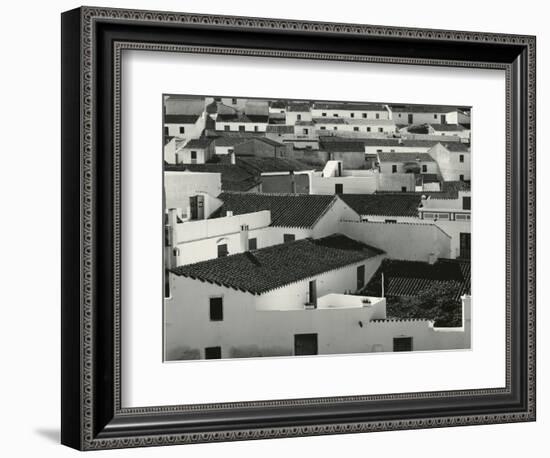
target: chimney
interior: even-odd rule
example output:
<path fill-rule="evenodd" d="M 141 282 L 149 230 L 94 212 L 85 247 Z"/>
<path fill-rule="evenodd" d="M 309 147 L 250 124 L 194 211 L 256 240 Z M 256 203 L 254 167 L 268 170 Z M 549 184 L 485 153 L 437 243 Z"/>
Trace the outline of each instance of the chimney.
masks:
<path fill-rule="evenodd" d="M 225 216 L 229 217 L 233 216 L 233 211 L 229 210 L 228 211 L 227 209 L 226 214 Z"/>
<path fill-rule="evenodd" d="M 438 258 L 436 254 L 432 252 L 432 253 L 429 254 L 428 259 L 428 263 L 431 265 L 435 264 Z"/>
<path fill-rule="evenodd" d="M 234 165 L 236 164 L 236 160 L 235 153 L 232 151 L 230 154 L 230 162 L 233 166 Z"/>
<path fill-rule="evenodd" d="M 245 252 L 248 251 L 249 247 L 249 226 L 245 224 L 244 224 L 240 226 L 240 242 L 241 252 Z"/>

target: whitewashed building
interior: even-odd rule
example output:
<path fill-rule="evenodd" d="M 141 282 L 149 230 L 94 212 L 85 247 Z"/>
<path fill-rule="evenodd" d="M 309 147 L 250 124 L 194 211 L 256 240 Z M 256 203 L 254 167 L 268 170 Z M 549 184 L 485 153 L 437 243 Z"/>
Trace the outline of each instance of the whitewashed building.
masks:
<path fill-rule="evenodd" d="M 315 102 L 311 110 L 312 116 L 316 118 L 341 118 L 359 120 L 386 120 L 391 119 L 387 105 L 381 104 L 356 103 L 320 102 Z"/>
<path fill-rule="evenodd" d="M 176 137 L 181 140 L 186 141 L 199 138 L 202 134 L 205 128 L 206 114 L 207 113 L 203 112 L 199 115 L 194 115 L 166 114 L 164 117 L 164 137 Z"/>

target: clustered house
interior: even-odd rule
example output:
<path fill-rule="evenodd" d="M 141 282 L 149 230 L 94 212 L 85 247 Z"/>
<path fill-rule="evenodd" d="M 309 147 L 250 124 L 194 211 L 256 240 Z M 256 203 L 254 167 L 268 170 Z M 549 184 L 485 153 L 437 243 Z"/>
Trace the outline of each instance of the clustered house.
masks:
<path fill-rule="evenodd" d="M 164 132 L 164 360 L 171 361 L 206 359 L 409 351 L 457 350 L 470 348 L 471 299 L 470 281 L 471 187 L 470 107 L 259 99 L 165 95 Z"/>

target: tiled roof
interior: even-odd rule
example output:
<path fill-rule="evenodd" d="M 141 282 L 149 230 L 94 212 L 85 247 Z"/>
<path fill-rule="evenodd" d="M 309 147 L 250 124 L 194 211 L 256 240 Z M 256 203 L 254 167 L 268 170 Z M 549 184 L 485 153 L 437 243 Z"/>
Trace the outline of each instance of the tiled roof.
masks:
<path fill-rule="evenodd" d="M 229 114 L 225 114 L 219 113 L 216 120 L 218 122 L 230 122 L 253 123 L 268 123 L 268 115 L 246 115 L 241 113 Z"/>
<path fill-rule="evenodd" d="M 192 148 L 196 148 L 200 149 L 208 147 L 210 144 L 214 139 L 210 137 L 201 137 L 198 139 L 193 139 L 186 143 L 184 147 L 185 149 Z"/>
<path fill-rule="evenodd" d="M 294 126 L 292 125 L 278 125 L 268 124 L 266 128 L 266 132 L 269 133 L 279 133 L 283 134 L 286 133 L 290 134 L 294 134 Z"/>
<path fill-rule="evenodd" d="M 423 124 L 421 125 L 412 125 L 407 129 L 409 133 L 424 134 L 428 134 L 429 132 L 428 126 L 427 124 Z"/>
<path fill-rule="evenodd" d="M 170 271 L 177 275 L 200 280 L 257 295 L 327 272 L 343 268 L 382 254 L 382 251 L 338 234 L 319 239 L 305 239 L 201 262 L 177 267 Z"/>
<path fill-rule="evenodd" d="M 328 152 L 359 152 L 364 154 L 364 145 L 362 142 L 344 141 L 340 142 L 332 141 L 327 142 L 322 142 L 322 149 Z"/>
<path fill-rule="evenodd" d="M 235 215 L 267 210 L 271 211 L 271 226 L 310 228 L 329 210 L 336 200 L 337 196 L 331 195 L 288 194 L 246 193 L 224 192 L 217 197 L 224 202 L 221 208 L 212 217 L 225 216 L 227 211 L 232 211 Z"/>
<path fill-rule="evenodd" d="M 430 125 L 434 130 L 439 131 L 462 131 L 466 130 L 464 127 L 458 124 L 430 124 Z"/>
<path fill-rule="evenodd" d="M 408 217 L 418 217 L 418 208 L 421 202 L 421 195 L 413 193 L 404 193 L 402 194 L 340 194 L 339 197 L 356 212 L 360 215 L 395 216 Z"/>
<path fill-rule="evenodd" d="M 385 111 L 386 109 L 385 105 L 380 104 L 360 103 L 356 103 L 352 102 L 346 103 L 316 102 L 314 105 L 314 109 L 340 110 L 359 111 Z"/>
<path fill-rule="evenodd" d="M 319 118 L 313 118 L 314 123 L 319 124 L 337 124 L 341 125 L 346 124 L 346 123 L 345 119 L 336 117 L 323 117 Z"/>
<path fill-rule="evenodd" d="M 409 113 L 448 113 L 454 111 L 465 111 L 470 109 L 466 107 L 451 106 L 437 105 L 425 105 L 403 104 L 389 104 L 392 111 L 397 113 L 402 112 Z"/>
<path fill-rule="evenodd" d="M 376 126 L 395 126 L 395 121 L 388 119 L 374 119 L 356 118 L 351 119 L 346 119 L 346 124 L 353 125 Z"/>
<path fill-rule="evenodd" d="M 423 183 L 431 183 L 438 182 L 440 181 L 438 176 L 439 175 L 430 173 L 426 173 L 424 174 L 420 174 L 419 177 L 421 177 Z"/>
<path fill-rule="evenodd" d="M 393 152 L 385 153 L 387 152 L 382 152 L 377 154 L 380 162 L 413 162 L 417 161 L 424 162 L 436 162 L 428 153 L 404 152 L 397 153 Z"/>
<path fill-rule="evenodd" d="M 270 107 L 273 108 L 277 108 L 282 109 L 286 108 L 286 102 L 282 100 L 275 100 L 270 102 Z"/>
<path fill-rule="evenodd" d="M 408 139 L 404 139 L 399 145 L 399 146 L 410 147 L 421 147 L 430 148 L 440 142 L 436 140 L 420 140 Z"/>
<path fill-rule="evenodd" d="M 165 124 L 195 124 L 200 115 L 174 114 L 166 114 L 164 120 Z"/>
<path fill-rule="evenodd" d="M 452 259 L 438 259 L 434 264 L 418 261 L 391 260 L 386 258 L 378 271 L 384 273 L 385 287 L 385 296 L 391 296 L 402 297 L 406 296 L 410 297 L 419 295 L 425 288 L 436 286 L 445 286 L 457 288 L 456 301 L 464 294 L 470 294 L 471 284 L 470 260 Z M 379 275 L 375 274 L 371 282 L 375 282 L 379 279 Z"/>
<path fill-rule="evenodd" d="M 312 121 L 300 120 L 295 123 L 295 125 L 300 126 L 313 126 L 314 124 L 314 122 Z"/>
<path fill-rule="evenodd" d="M 237 164 L 242 166 L 254 174 L 259 174 L 265 172 L 294 171 L 312 170 L 312 167 L 293 159 L 273 157 L 240 156 L 237 156 Z"/>
<path fill-rule="evenodd" d="M 205 164 L 181 164 L 175 165 L 165 164 L 164 169 L 167 171 L 182 171 L 186 170 L 194 172 L 221 173 L 221 178 L 222 190 L 227 191 L 247 191 L 258 185 L 259 181 L 254 175 L 244 168 L 237 165 L 214 163 L 209 163 Z"/>
<path fill-rule="evenodd" d="M 377 146 L 398 146 L 399 144 L 399 139 L 395 139 L 391 138 L 390 139 L 386 139 L 380 138 L 382 139 L 372 138 L 364 138 L 366 139 L 361 139 L 362 143 L 366 146 L 376 147 Z"/>
<path fill-rule="evenodd" d="M 459 195 L 459 191 L 470 191 L 470 182 L 462 181 L 443 181 L 441 184 L 441 190 L 439 191 L 406 192 L 396 191 L 376 191 L 376 195 L 393 195 L 410 196 L 414 195 L 419 196 L 423 195 L 435 199 L 457 199 Z"/>
<path fill-rule="evenodd" d="M 225 147 L 235 146 L 236 145 L 247 141 L 250 140 L 250 137 L 230 136 L 223 136 L 215 139 L 215 144 L 216 146 Z"/>
<path fill-rule="evenodd" d="M 449 142 L 445 143 L 442 143 L 443 146 L 451 152 L 464 153 L 470 152 L 469 151 L 469 146 L 463 143 L 459 142 Z"/>
<path fill-rule="evenodd" d="M 292 112 L 306 112 L 310 111 L 310 104 L 308 103 L 292 103 L 294 104 L 289 104 L 287 108 L 287 111 Z"/>

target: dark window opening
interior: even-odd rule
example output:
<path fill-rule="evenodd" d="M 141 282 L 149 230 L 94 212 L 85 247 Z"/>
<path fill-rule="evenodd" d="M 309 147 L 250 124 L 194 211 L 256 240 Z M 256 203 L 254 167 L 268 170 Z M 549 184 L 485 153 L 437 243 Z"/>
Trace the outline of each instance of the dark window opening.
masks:
<path fill-rule="evenodd" d="M 250 238 L 248 242 L 248 249 L 251 250 L 256 250 L 257 248 L 257 238 Z"/>
<path fill-rule="evenodd" d="M 283 235 L 284 243 L 287 243 L 295 241 L 295 235 L 293 234 L 285 234 Z"/>
<path fill-rule="evenodd" d="M 399 337 L 393 339 L 393 350 L 394 352 L 405 351 L 412 351 L 413 347 L 412 337 Z"/>
<path fill-rule="evenodd" d="M 464 156 L 465 155 L 461 154 L 459 156 L 459 162 L 463 163 L 464 161 Z"/>
<path fill-rule="evenodd" d="M 354 127 L 353 130 L 355 131 L 359 131 L 359 127 Z"/>
<path fill-rule="evenodd" d="M 218 258 L 227 256 L 228 254 L 228 248 L 227 244 L 221 244 L 217 246 L 217 254 Z"/>
<path fill-rule="evenodd" d="M 240 132 L 244 132 L 245 130 L 245 126 L 243 125 L 239 125 L 239 130 Z"/>
<path fill-rule="evenodd" d="M 365 283 L 365 265 L 362 265 L 357 267 L 357 290 L 361 290 L 364 287 Z"/>
<path fill-rule="evenodd" d="M 394 224 L 398 223 L 397 222 L 397 220 L 393 219 L 387 219 L 386 218 L 385 223 Z"/>
<path fill-rule="evenodd" d="M 206 347 L 205 350 L 205 359 L 221 359 L 221 348 L 222 347 L 219 346 L 215 347 Z"/>
<path fill-rule="evenodd" d="M 335 194 L 343 194 L 343 185 L 342 183 L 339 183 L 335 184 Z"/>
<path fill-rule="evenodd" d="M 169 136 L 169 127 L 164 127 L 164 134 L 165 136 Z"/>
<path fill-rule="evenodd" d="M 317 308 L 317 297 L 316 280 L 313 280 L 309 282 L 308 297 L 308 304 L 312 305 Z"/>
<path fill-rule="evenodd" d="M 296 356 L 311 355 L 318 355 L 318 341 L 317 334 L 296 334 L 294 337 L 294 352 Z"/>
<path fill-rule="evenodd" d="M 191 151 L 191 158 L 192 160 L 196 160 L 197 158 L 197 151 Z"/>
<path fill-rule="evenodd" d="M 229 125 L 225 125 L 224 127 L 224 131 L 230 131 L 230 127 Z"/>
<path fill-rule="evenodd" d="M 425 164 L 423 164 L 422 167 L 422 172 L 425 173 L 429 170 L 427 170 L 427 165 Z"/>
<path fill-rule="evenodd" d="M 464 196 L 462 200 L 462 208 L 465 210 L 471 210 L 471 197 L 468 196 Z"/>
<path fill-rule="evenodd" d="M 403 186 L 402 188 L 401 186 L 401 192 L 406 192 L 407 190 L 407 188 Z"/>
<path fill-rule="evenodd" d="M 397 165 L 392 165 L 392 173 L 397 173 Z"/>
<path fill-rule="evenodd" d="M 181 134 L 185 133 L 185 127 L 181 126 L 179 129 L 179 131 Z"/>
<path fill-rule="evenodd" d="M 223 321 L 223 298 L 221 297 L 212 297 L 214 298 L 210 298 L 210 320 L 213 321 Z"/>

